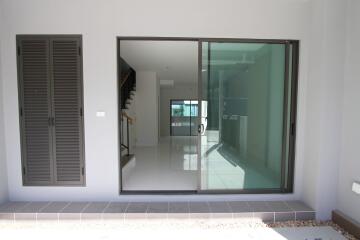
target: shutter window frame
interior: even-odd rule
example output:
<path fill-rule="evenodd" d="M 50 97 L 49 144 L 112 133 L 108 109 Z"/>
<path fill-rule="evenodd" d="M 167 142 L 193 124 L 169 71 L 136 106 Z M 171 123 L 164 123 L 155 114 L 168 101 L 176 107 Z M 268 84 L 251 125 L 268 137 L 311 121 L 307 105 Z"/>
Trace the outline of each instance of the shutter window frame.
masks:
<path fill-rule="evenodd" d="M 85 163 L 84 120 L 83 111 L 84 107 L 83 98 L 83 70 L 82 47 L 82 35 L 16 35 L 16 41 L 18 76 L 19 114 L 21 145 L 21 153 L 22 177 L 24 186 L 86 186 Z M 49 139 L 49 143 L 50 181 L 35 181 L 29 178 L 29 173 L 28 168 L 29 160 L 27 157 L 28 148 L 26 130 L 26 114 L 24 94 L 24 83 L 23 44 L 32 41 L 42 41 L 46 42 L 47 66 L 47 89 L 48 93 L 47 100 L 49 115 L 48 119 Z M 64 103 L 65 105 L 60 105 L 62 115 L 63 123 L 63 128 L 60 127 L 56 128 L 56 116 L 55 101 L 54 97 L 56 93 L 54 88 L 55 84 L 54 60 L 53 47 L 56 40 L 65 44 L 57 49 L 60 60 L 58 61 L 60 65 L 57 71 L 59 79 L 60 86 L 58 99 Z M 73 140 L 74 144 L 68 147 L 73 151 L 66 152 L 66 145 L 62 145 L 62 154 L 64 161 L 65 174 L 60 181 L 57 175 L 58 169 L 56 158 L 57 154 L 56 149 L 56 131 L 59 129 L 64 132 L 57 132 L 63 137 L 68 137 L 67 140 Z M 78 108 L 69 115 L 70 123 L 70 127 L 67 122 L 68 112 L 62 107 L 67 107 L 66 102 L 70 102 L 69 106 Z M 66 48 L 68 43 L 76 43 L 76 49 Z M 60 87 L 70 87 L 69 95 Z M 74 114 L 77 114 L 78 124 L 73 123 L 76 118 Z M 75 76 L 73 68 L 77 68 Z M 74 89 L 74 81 L 76 81 L 76 89 Z M 71 84 L 67 85 L 66 80 Z M 74 66 L 70 65 L 74 62 Z M 71 162 L 72 158 L 75 161 Z"/>

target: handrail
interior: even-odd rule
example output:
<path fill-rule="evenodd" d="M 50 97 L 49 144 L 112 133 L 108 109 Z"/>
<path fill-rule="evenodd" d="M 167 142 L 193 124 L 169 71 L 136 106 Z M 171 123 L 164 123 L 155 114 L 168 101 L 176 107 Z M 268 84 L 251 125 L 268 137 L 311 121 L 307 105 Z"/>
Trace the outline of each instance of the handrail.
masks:
<path fill-rule="evenodd" d="M 125 82 L 126 82 L 129 77 L 131 73 L 131 71 L 129 71 L 126 76 L 125 76 L 123 81 L 121 82 L 120 87 L 121 88 Z"/>
<path fill-rule="evenodd" d="M 133 124 L 133 120 L 134 121 L 136 120 L 128 115 L 127 114 L 126 112 L 122 112 L 122 116 L 123 116 L 128 119 L 130 124 Z"/>
<path fill-rule="evenodd" d="M 126 140 L 127 145 L 126 146 L 123 142 L 124 136 L 123 137 L 124 130 L 123 128 L 124 126 L 123 122 L 121 125 L 122 130 L 121 145 L 122 146 L 126 149 L 127 149 L 127 154 L 129 157 L 130 153 L 130 143 L 129 128 L 129 124 L 132 124 L 133 120 L 132 118 L 128 116 L 125 112 L 122 112 L 122 117 L 121 121 L 125 121 L 123 119 L 124 116 L 126 119 L 126 136 L 127 142 Z"/>

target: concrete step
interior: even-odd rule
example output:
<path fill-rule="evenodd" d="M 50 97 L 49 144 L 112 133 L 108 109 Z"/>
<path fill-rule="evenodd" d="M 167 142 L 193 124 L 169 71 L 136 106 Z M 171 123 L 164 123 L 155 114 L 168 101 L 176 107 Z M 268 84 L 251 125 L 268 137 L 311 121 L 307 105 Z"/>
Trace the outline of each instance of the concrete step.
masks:
<path fill-rule="evenodd" d="M 293 220 L 313 220 L 315 217 L 315 212 L 303 203 L 298 201 L 232 201 L 213 201 L 201 202 L 197 201 L 167 202 L 92 202 L 8 202 L 0 206 L 0 220 L 70 220 L 85 220 L 89 219 L 96 220 L 107 220 L 105 219 L 120 220 L 162 218 L 167 219 L 171 218 L 190 219 L 224 219 L 237 221 L 241 220 L 252 221 L 260 221 L 268 223 Z"/>

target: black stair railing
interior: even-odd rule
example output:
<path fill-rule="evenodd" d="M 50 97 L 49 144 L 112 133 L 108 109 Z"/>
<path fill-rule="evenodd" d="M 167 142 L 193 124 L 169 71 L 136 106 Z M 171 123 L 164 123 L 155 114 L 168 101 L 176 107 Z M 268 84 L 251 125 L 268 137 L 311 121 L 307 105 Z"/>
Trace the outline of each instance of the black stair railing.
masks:
<path fill-rule="evenodd" d="M 135 90 L 136 84 L 136 74 L 135 70 L 128 65 L 125 61 L 121 59 L 121 81 L 120 85 L 121 95 L 121 108 L 123 109 L 127 109 L 127 105 L 132 98 L 132 95 Z"/>
<path fill-rule="evenodd" d="M 124 111 L 129 105 L 135 90 L 136 84 L 136 73 L 134 69 L 128 65 L 124 59 L 120 58 L 121 77 L 120 84 L 120 92 L 121 114 L 121 149 L 127 150 L 127 155 L 131 154 L 130 153 L 130 133 L 129 124 L 132 124 L 133 119 L 127 115 Z"/>
<path fill-rule="evenodd" d="M 133 122 L 134 120 L 125 113 L 122 113 L 121 118 L 121 134 L 122 132 L 121 141 L 121 149 L 127 151 L 127 154 L 129 157 L 130 153 L 130 125 L 134 123 Z M 126 143 L 125 141 L 126 139 Z"/>

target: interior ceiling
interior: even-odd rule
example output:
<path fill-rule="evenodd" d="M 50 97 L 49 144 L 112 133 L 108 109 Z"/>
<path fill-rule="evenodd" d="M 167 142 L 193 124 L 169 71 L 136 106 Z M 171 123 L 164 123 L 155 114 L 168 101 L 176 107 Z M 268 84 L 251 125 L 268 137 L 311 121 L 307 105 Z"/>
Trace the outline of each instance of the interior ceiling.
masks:
<path fill-rule="evenodd" d="M 120 43 L 120 55 L 127 63 L 137 71 L 152 71 L 156 72 L 160 80 L 173 80 L 175 85 L 190 84 L 196 84 L 198 71 L 198 42 L 182 41 L 142 41 L 122 40 Z"/>

